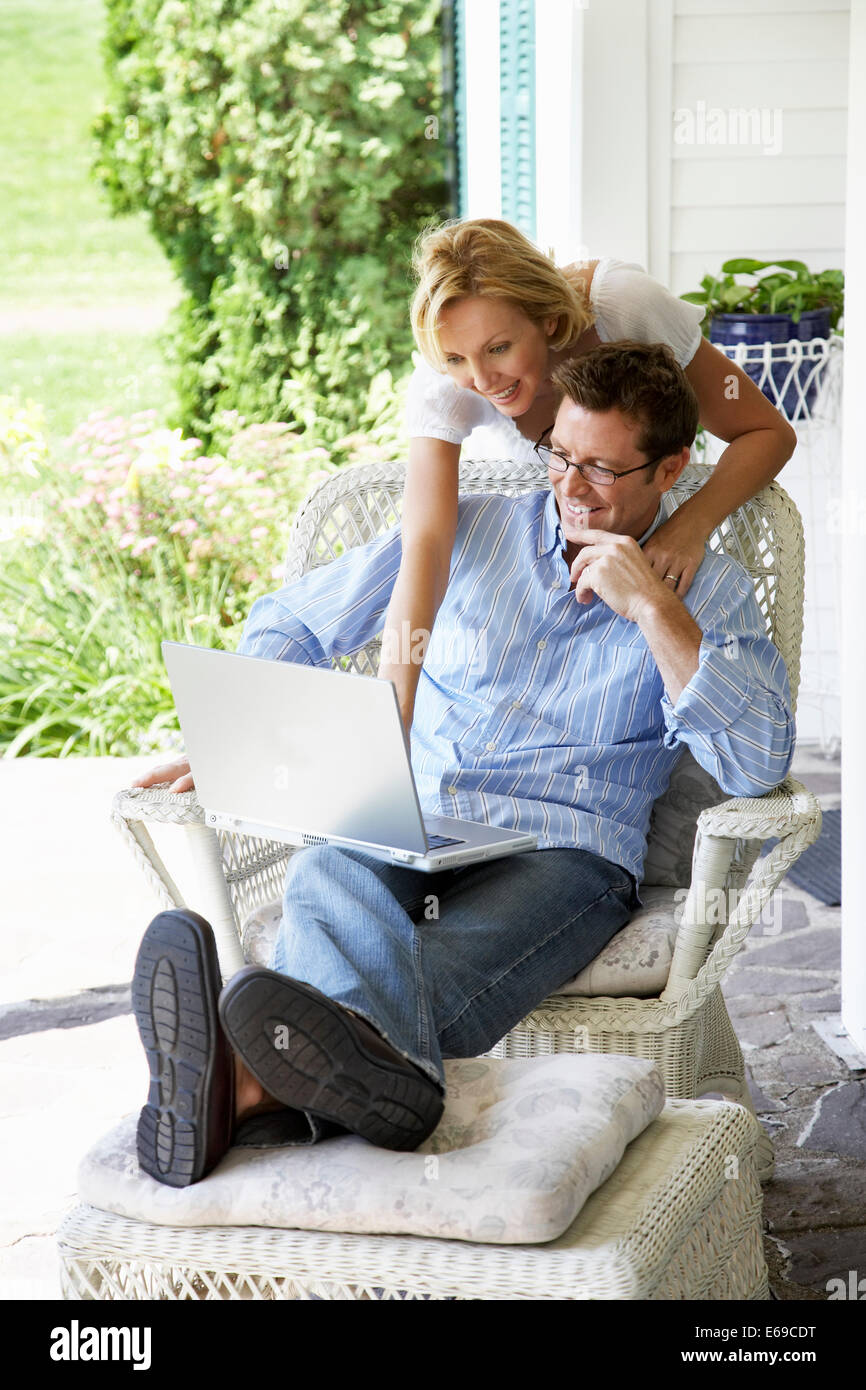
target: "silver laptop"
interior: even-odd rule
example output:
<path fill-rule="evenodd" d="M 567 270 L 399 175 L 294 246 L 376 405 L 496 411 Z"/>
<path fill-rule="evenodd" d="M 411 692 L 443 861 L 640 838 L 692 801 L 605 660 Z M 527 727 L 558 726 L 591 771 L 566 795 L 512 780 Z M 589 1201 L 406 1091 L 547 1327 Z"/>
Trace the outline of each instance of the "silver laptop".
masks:
<path fill-rule="evenodd" d="M 198 796 L 209 826 L 261 836 L 298 846 L 323 843 L 356 848 L 379 859 L 427 872 L 534 849 L 538 841 L 534 835 L 421 812 L 395 690 L 391 682 L 290 662 L 244 656 L 163 641 L 162 648 Z"/>

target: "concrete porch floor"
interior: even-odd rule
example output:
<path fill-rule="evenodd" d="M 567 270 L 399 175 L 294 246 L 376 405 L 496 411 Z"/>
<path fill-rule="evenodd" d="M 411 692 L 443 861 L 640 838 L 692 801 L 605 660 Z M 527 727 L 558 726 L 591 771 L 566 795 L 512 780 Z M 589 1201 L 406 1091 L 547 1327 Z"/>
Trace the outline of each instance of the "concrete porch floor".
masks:
<path fill-rule="evenodd" d="M 0 1180 L 6 1199 L 0 1225 L 0 1298 L 58 1299 L 60 1292 L 53 1233 L 62 1215 L 75 1201 L 77 1165 L 82 1154 L 119 1116 L 142 1103 L 148 1075 L 129 1004 L 128 986 L 141 933 L 159 905 L 108 819 L 111 796 L 155 759 L 121 759 L 4 761 L 3 841 L 8 851 L 0 980 Z M 785 884 L 774 905 L 771 931 L 755 927 L 724 988 L 751 1075 L 756 1105 L 777 1149 L 776 1179 L 764 1189 L 767 1258 L 773 1291 L 779 1299 L 826 1299 L 828 1280 L 866 1274 L 866 1073 L 849 1071 L 813 1031 L 811 1020 L 839 1010 L 840 908 L 826 908 L 805 892 Z M 793 770 L 828 807 L 839 805 L 839 763 L 806 748 L 798 750 Z"/>

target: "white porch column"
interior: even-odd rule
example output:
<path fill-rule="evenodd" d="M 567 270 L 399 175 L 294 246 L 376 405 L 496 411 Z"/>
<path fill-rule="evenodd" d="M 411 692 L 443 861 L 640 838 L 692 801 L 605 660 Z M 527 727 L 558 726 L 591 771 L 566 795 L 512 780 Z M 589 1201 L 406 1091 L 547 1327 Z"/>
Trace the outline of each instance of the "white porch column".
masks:
<path fill-rule="evenodd" d="M 841 662 L 842 712 L 842 1024 L 857 1051 L 866 1056 L 866 905 L 862 875 L 866 840 L 866 717 L 866 646 L 862 637 L 866 585 L 866 453 L 862 404 L 863 384 L 866 380 L 866 265 L 863 254 L 866 219 L 866 82 L 866 0 L 851 0 L 850 25 L 846 232 L 846 285 L 843 438 L 843 513 L 848 519 L 842 538 L 842 639 Z"/>
<path fill-rule="evenodd" d="M 501 216 L 500 107 L 500 41 L 499 0 L 469 0 L 465 7 L 465 36 L 466 70 L 470 77 L 466 84 L 466 130 L 467 218 L 497 218 Z"/>
<path fill-rule="evenodd" d="M 538 243 L 561 263 L 591 255 L 610 255 L 647 266 L 649 250 L 648 207 L 648 27 L 651 17 L 645 0 L 538 0 L 536 7 L 536 194 Z"/>
<path fill-rule="evenodd" d="M 536 5 L 536 242 L 546 252 L 551 251 L 558 265 L 581 258 L 580 235 L 582 204 L 583 93 L 582 89 L 584 6 L 580 0 L 544 0 Z"/>

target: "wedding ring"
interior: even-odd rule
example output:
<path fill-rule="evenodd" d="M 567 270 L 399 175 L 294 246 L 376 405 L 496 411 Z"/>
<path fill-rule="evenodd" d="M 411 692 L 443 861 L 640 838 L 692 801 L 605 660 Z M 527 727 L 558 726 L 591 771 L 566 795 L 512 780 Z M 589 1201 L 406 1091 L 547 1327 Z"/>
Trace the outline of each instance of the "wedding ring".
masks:
<path fill-rule="evenodd" d="M 665 581 L 672 579 L 677 583 L 679 582 L 679 577 L 672 574 L 668 574 L 664 576 Z"/>

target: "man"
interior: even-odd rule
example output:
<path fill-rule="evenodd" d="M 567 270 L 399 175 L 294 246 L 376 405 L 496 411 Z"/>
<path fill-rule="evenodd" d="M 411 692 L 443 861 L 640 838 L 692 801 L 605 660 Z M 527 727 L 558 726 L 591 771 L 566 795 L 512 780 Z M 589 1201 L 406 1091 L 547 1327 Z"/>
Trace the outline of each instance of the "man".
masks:
<path fill-rule="evenodd" d="M 668 348 L 619 343 L 598 347 L 555 373 L 563 398 L 554 423 L 536 448 L 548 466 L 550 492 L 462 498 L 450 582 L 425 659 L 412 730 L 413 765 L 423 809 L 537 833 L 538 850 L 431 875 L 326 846 L 306 849 L 292 857 L 272 971 L 246 966 L 221 993 L 210 928 L 192 913 L 162 913 L 147 931 L 136 967 L 135 1006 L 154 1081 L 138 1130 L 141 1166 L 161 1181 L 180 1186 L 204 1176 L 233 1142 L 311 1142 L 339 1126 L 392 1149 L 413 1149 L 434 1129 L 443 1108 L 444 1058 L 482 1054 L 551 992 L 589 963 L 628 919 L 637 897 L 650 812 L 685 744 L 728 794 L 758 795 L 776 786 L 788 770 L 794 741 L 789 692 L 782 658 L 767 638 L 749 577 L 733 561 L 707 552 L 684 602 L 651 568 L 640 547 L 665 517 L 662 499 L 687 463 L 697 424 L 697 400 Z M 322 665 L 365 644 L 380 631 L 400 562 L 399 527 L 254 604 L 239 650 L 253 655 Z M 186 763 L 153 771 L 146 784 L 173 776 L 181 790 Z M 472 661 L 473 641 L 448 641 L 468 631 L 483 640 L 485 660 Z"/>

